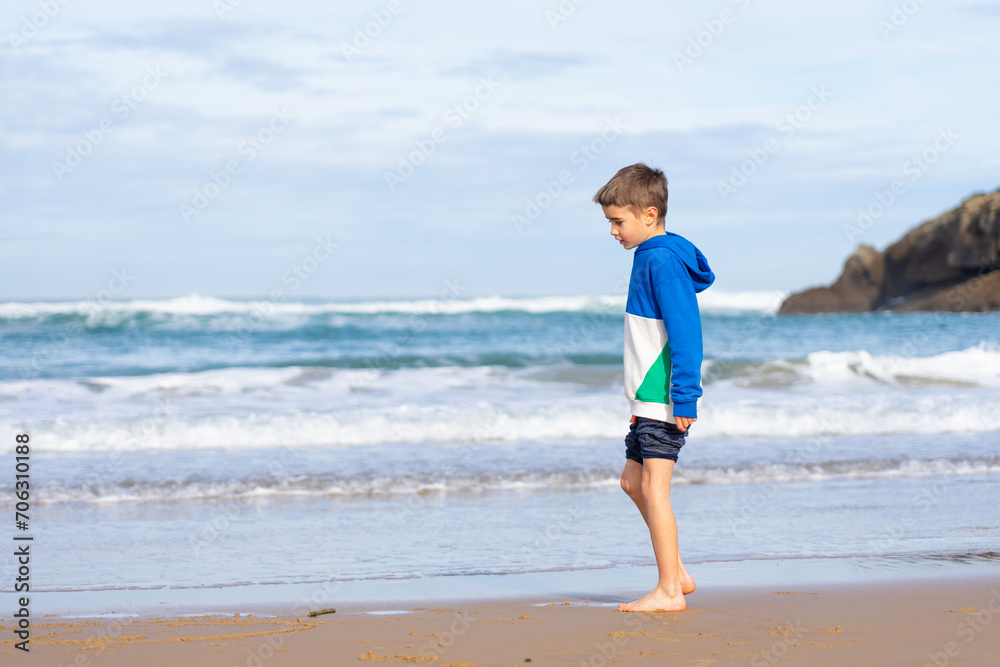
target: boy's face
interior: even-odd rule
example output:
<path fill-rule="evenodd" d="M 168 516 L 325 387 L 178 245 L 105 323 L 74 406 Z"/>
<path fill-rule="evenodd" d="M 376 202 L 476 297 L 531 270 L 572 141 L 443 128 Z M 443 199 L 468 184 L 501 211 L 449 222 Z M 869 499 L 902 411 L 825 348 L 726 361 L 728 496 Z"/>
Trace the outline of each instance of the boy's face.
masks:
<path fill-rule="evenodd" d="M 656 234 L 663 234 L 663 228 L 657 224 L 658 211 L 654 206 L 646 209 L 638 216 L 628 208 L 611 205 L 601 207 L 604 214 L 611 224 L 611 234 L 627 249 L 633 249 Z"/>

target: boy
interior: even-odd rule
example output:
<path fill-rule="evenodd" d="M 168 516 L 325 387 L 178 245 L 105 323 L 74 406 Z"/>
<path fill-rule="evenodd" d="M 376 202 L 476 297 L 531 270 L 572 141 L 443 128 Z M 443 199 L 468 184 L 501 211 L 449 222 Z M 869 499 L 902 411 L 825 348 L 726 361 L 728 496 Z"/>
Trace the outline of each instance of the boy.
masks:
<path fill-rule="evenodd" d="M 624 364 L 626 393 L 632 412 L 630 431 L 626 438 L 626 462 L 620 485 L 637 506 L 649 529 L 660 578 L 653 591 L 634 602 L 619 604 L 619 611 L 683 611 L 686 607 L 684 596 L 695 589 L 695 583 L 685 569 L 679 554 L 677 527 L 670 499 L 670 484 L 673 467 L 691 424 L 697 419 L 697 399 L 701 396 L 700 373 L 703 352 L 701 325 L 696 293 L 709 287 L 715 278 L 703 254 L 687 240 L 663 229 L 668 197 L 667 181 L 663 172 L 638 163 L 622 169 L 593 196 L 611 224 L 611 234 L 627 249 L 635 249 L 626 308 Z"/>

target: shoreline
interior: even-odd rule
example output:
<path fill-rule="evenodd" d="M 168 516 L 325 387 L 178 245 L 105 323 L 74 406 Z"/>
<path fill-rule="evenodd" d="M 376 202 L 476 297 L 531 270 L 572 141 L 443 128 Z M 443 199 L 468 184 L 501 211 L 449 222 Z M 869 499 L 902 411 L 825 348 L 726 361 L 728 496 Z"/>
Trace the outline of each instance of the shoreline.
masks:
<path fill-rule="evenodd" d="M 364 603 L 336 599 L 316 600 L 315 607 L 337 607 L 336 613 L 312 618 L 286 604 L 266 604 L 251 611 L 182 615 L 108 609 L 91 618 L 34 612 L 30 653 L 52 665 L 229 665 L 366 664 L 370 662 L 424 663 L 447 666 L 542 664 L 546 665 L 665 664 L 816 665 L 989 665 L 1000 652 L 1000 567 L 993 565 L 913 569 L 851 582 L 840 572 L 819 581 L 795 575 L 738 585 L 706 570 L 685 612 L 617 613 L 616 605 L 646 591 L 633 585 L 652 568 L 624 574 L 620 593 L 580 592 L 583 579 L 566 576 L 555 582 L 560 592 L 526 595 L 527 579 L 499 588 L 510 595 L 469 598 L 401 600 L 398 587 L 390 586 L 394 594 Z M 10 611 L 4 610 L 0 656 L 12 653 Z"/>
<path fill-rule="evenodd" d="M 94 589 L 31 591 L 32 614 L 70 618 L 101 618 L 115 613 L 121 617 L 172 617 L 224 613 L 305 613 L 328 604 L 370 610 L 429 604 L 452 604 L 480 600 L 528 599 L 569 595 L 582 599 L 641 593 L 654 584 L 658 573 L 654 563 L 643 565 L 582 568 L 510 573 L 452 573 L 397 577 L 330 578 L 298 583 L 275 582 L 205 585 L 107 587 Z M 992 576 L 1000 582 L 1000 552 L 979 554 L 953 554 L 737 559 L 686 563 L 701 589 L 736 590 L 747 587 L 820 586 L 833 587 L 861 582 L 872 585 Z M 0 598 L 11 606 L 17 597 L 12 590 L 5 590 Z M 5 618 L 6 608 L 0 608 L 0 619 Z"/>

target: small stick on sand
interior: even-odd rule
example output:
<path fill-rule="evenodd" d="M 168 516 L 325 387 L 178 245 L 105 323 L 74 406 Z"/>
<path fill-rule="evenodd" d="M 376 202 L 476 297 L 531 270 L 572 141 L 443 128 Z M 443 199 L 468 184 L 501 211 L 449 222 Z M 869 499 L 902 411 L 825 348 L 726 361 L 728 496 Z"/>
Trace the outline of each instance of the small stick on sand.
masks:
<path fill-rule="evenodd" d="M 308 614 L 309 617 L 313 617 L 318 616 L 324 614 L 333 613 L 337 612 L 335 608 L 327 608 L 314 611 L 310 611 Z"/>

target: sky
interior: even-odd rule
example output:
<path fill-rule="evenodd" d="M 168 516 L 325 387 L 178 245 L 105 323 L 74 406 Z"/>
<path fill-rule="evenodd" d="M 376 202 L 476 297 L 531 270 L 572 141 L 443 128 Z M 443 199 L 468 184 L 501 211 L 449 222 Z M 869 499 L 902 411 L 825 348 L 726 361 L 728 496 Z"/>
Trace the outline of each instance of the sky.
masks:
<path fill-rule="evenodd" d="M 971 194 L 1000 188 L 1000 40 L 1000 4 L 980 1 L 728 0 L 701 2 L 512 0 L 501 3 L 389 0 L 351 2 L 208 0 L 140 3 L 106 0 L 5 0 L 0 15 L 0 300 L 35 300 L 208 296 L 251 299 L 275 293 L 302 299 L 432 298 L 448 290 L 463 297 L 614 294 L 629 271 L 632 253 L 619 247 L 592 196 L 620 167 L 642 161 L 664 170 L 671 184 L 666 227 L 699 245 L 716 272 L 718 291 L 791 290 L 832 282 L 857 243 L 883 248 L 915 225 L 951 209 Z"/>

